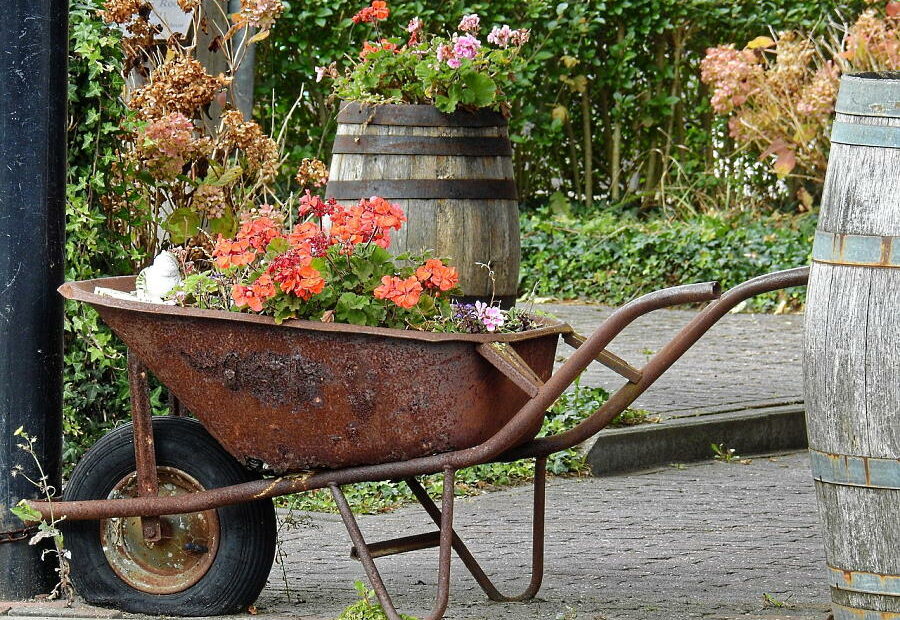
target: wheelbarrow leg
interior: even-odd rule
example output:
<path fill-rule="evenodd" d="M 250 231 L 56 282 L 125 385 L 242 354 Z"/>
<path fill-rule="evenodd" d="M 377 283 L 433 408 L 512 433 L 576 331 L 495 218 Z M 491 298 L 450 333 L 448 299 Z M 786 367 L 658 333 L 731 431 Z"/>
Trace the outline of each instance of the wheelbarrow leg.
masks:
<path fill-rule="evenodd" d="M 450 573 L 454 495 L 455 470 L 448 468 L 444 470 L 441 517 L 438 521 L 440 532 L 438 587 L 434 608 L 426 620 L 439 620 L 443 617 L 449 603 Z M 402 620 L 394 605 L 377 568 L 369 548 L 365 541 L 350 507 L 340 487 L 334 483 L 329 486 L 354 547 L 380 602 L 383 609 L 389 620 Z"/>
<path fill-rule="evenodd" d="M 140 359 L 129 350 L 127 355 L 129 383 L 132 407 L 135 459 L 137 475 L 137 485 L 139 497 L 158 497 L 158 480 L 152 424 L 152 412 L 149 393 L 148 371 Z M 158 517 L 142 517 L 141 522 L 144 539 L 148 542 L 158 542 L 161 538 L 160 522 Z"/>
<path fill-rule="evenodd" d="M 543 577 L 544 557 L 545 490 L 546 484 L 546 458 L 537 458 L 535 464 L 532 565 L 532 575 L 528 587 L 517 596 L 504 596 L 494 585 L 457 533 L 452 530 L 452 546 L 466 567 L 486 594 L 490 600 L 498 602 L 518 602 L 532 599 L 540 589 Z M 406 483 L 426 511 L 438 525 L 442 520 L 442 513 L 416 479 L 407 479 Z"/>

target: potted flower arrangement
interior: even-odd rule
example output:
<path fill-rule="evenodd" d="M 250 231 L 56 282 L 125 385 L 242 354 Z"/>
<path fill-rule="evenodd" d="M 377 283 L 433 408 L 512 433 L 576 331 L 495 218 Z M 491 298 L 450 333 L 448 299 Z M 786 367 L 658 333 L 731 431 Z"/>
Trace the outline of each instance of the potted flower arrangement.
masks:
<path fill-rule="evenodd" d="M 355 194 L 350 202 L 316 195 L 329 176 L 322 161 L 303 160 L 294 178 L 299 188 L 283 199 L 273 188 L 282 166 L 281 143 L 232 106 L 231 77 L 246 56 L 246 46 L 264 38 L 284 9 L 279 0 L 248 0 L 227 25 L 204 13 L 204 3 L 180 0 L 179 6 L 191 15 L 194 27 L 186 37 L 172 36 L 163 49 L 154 38 L 162 27 L 154 25 L 152 6 L 145 0 L 105 0 L 103 17 L 123 28 L 127 67 L 139 83 L 126 97 L 133 114 L 123 122 L 123 145 L 117 167 L 118 191 L 106 197 L 111 213 L 126 221 L 128 213 L 138 209 L 151 212 L 147 229 L 134 231 L 135 242 L 154 255 L 165 245 L 171 246 L 137 281 L 139 298 L 207 309 L 243 311 L 270 315 L 278 322 L 297 318 L 387 327 L 470 332 L 526 329 L 530 322 L 521 312 L 502 313 L 494 307 L 489 289 L 475 304 L 452 303 L 461 293 L 459 273 L 429 247 L 389 254 L 393 235 L 408 221 L 401 205 L 373 192 Z M 360 78 L 377 62 L 385 71 L 423 72 L 408 64 L 418 59 L 441 64 L 432 77 L 440 87 L 420 84 L 418 89 L 444 98 L 435 104 L 445 111 L 469 103 L 503 108 L 502 85 L 528 32 L 496 27 L 489 37 L 498 47 L 488 54 L 478 41 L 479 17 L 469 14 L 460 25 L 460 33 L 448 38 L 425 36 L 421 20 L 412 20 L 407 44 L 392 51 L 384 38 L 377 53 L 368 41 L 360 63 L 348 73 L 338 90 L 363 88 Z M 210 46 L 225 58 L 228 71 L 212 76 L 196 57 L 200 35 L 205 31 L 215 35 Z M 376 28 L 390 13 L 385 3 L 377 0 L 352 19 Z M 381 86 L 358 91 L 360 100 L 376 100 Z M 259 30 L 252 38 L 233 36 L 249 26 Z"/>
<path fill-rule="evenodd" d="M 530 36 L 528 29 L 514 29 L 505 24 L 484 27 L 478 14 L 464 15 L 452 32 L 431 32 L 422 19 L 414 18 L 394 38 L 385 31 L 392 12 L 385 1 L 375 0 L 351 18 L 355 28 L 366 28 L 367 35 L 355 59 L 342 72 L 336 64 L 316 68 L 318 80 L 331 80 L 335 98 L 341 100 L 327 195 L 341 200 L 374 193 L 401 203 L 409 215 L 408 231 L 393 246 L 396 253 L 420 252 L 425 247 L 453 258 L 460 271 L 464 296 L 473 299 L 493 293 L 507 306 L 516 298 L 520 257 L 516 182 L 513 177 L 512 150 L 507 128 L 510 106 L 507 93 L 523 60 L 522 51 Z M 480 265 L 491 265 L 494 276 Z"/>

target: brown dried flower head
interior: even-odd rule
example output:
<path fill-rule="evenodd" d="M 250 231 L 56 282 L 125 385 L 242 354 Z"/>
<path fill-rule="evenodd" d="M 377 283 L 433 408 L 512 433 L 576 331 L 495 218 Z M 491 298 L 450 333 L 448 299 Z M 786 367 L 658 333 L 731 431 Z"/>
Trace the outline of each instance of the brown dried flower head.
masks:
<path fill-rule="evenodd" d="M 233 20 L 236 26 L 248 26 L 262 30 L 266 30 L 270 28 L 274 22 L 284 12 L 284 6 L 281 0 L 241 0 L 241 11 L 233 16 Z"/>
<path fill-rule="evenodd" d="M 230 84 L 231 78 L 220 75 L 216 77 L 209 75 L 201 63 L 192 57 L 176 53 L 169 57 L 151 73 L 150 82 L 136 91 L 128 103 L 131 108 L 139 110 L 142 116 L 148 119 L 159 118 L 170 113 L 177 112 L 193 118 L 199 109 L 211 103 L 217 94 Z"/>
<path fill-rule="evenodd" d="M 216 186 L 203 184 L 196 188 L 192 195 L 192 200 L 191 205 L 194 210 L 210 219 L 214 219 L 224 217 L 227 205 L 224 189 Z"/>
<path fill-rule="evenodd" d="M 102 19 L 108 23 L 125 24 L 131 21 L 134 17 L 142 12 L 149 13 L 150 6 L 147 0 L 105 0 L 103 4 L 103 8 L 99 13 Z"/>
<path fill-rule="evenodd" d="M 253 173 L 258 172 L 262 181 L 273 180 L 277 173 L 280 160 L 278 144 L 264 133 L 261 127 L 254 121 L 245 121 L 241 113 L 236 110 L 229 110 L 222 114 L 222 131 L 220 137 L 223 144 L 230 149 L 239 149 L 245 152 L 249 168 L 248 172 Z"/>
<path fill-rule="evenodd" d="M 327 183 L 329 174 L 327 167 L 323 162 L 317 159 L 312 159 L 304 158 L 301 163 L 295 178 L 300 185 L 304 189 L 321 187 Z"/>

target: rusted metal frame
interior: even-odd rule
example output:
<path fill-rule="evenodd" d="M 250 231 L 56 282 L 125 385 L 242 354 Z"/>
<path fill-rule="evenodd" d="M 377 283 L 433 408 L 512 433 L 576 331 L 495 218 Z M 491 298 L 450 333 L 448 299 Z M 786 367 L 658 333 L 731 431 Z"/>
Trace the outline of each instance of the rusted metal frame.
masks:
<path fill-rule="evenodd" d="M 134 353 L 129 350 L 127 354 L 128 375 L 132 409 L 134 447 L 138 493 L 140 498 L 158 498 L 158 476 L 152 422 L 152 411 L 149 394 L 148 369 Z M 142 532 L 146 542 L 158 542 L 161 538 L 160 519 L 155 516 L 141 518 Z"/>
<path fill-rule="evenodd" d="M 605 349 L 596 356 L 596 361 L 612 370 L 632 383 L 638 383 L 641 379 L 642 375 L 641 371 L 633 366 L 623 359 L 608 350 Z M 575 349 L 579 348 L 587 341 L 586 337 L 574 331 L 563 335 L 563 340 L 570 346 Z"/>
<path fill-rule="evenodd" d="M 549 437 L 535 439 L 508 452 L 500 459 L 505 461 L 531 457 L 546 456 L 579 444 L 600 431 L 617 415 L 623 411 L 667 370 L 720 319 L 733 308 L 743 301 L 757 295 L 790 287 L 807 285 L 809 275 L 809 266 L 759 276 L 732 288 L 702 310 L 669 341 L 642 369 L 642 379 L 637 383 L 628 383 L 617 391 L 590 417 L 572 429 Z M 604 323 L 582 348 L 578 349 L 569 361 L 578 354 L 591 355 L 604 340 L 598 339 L 591 343 L 606 324 Z M 568 362 L 552 378 L 556 378 L 565 368 Z M 573 365 L 569 375 L 581 364 Z"/>
<path fill-rule="evenodd" d="M 432 612 L 427 616 L 426 620 L 437 620 L 442 619 L 449 601 L 450 581 L 450 568 L 452 544 L 455 470 L 447 467 L 443 471 L 442 515 L 439 521 L 440 533 L 438 583 L 436 598 Z M 329 486 L 349 535 L 371 584 L 374 589 L 383 609 L 389 620 L 403 620 L 394 605 L 377 568 L 369 547 L 366 543 L 356 520 L 340 486 L 333 484 Z"/>
<path fill-rule="evenodd" d="M 360 136 L 348 135 L 337 135 L 332 150 L 336 154 L 368 154 L 373 153 L 381 155 L 425 155 L 448 156 L 484 157 L 512 156 L 512 148 L 508 137 L 467 136 L 447 137 L 364 135 Z"/>
<path fill-rule="evenodd" d="M 194 493 L 161 498 L 134 498 L 53 503 L 54 513 L 72 520 L 97 519 L 128 516 L 154 516 L 202 511 L 233 504 L 351 483 L 407 478 L 439 472 L 447 466 L 458 469 L 488 462 L 500 457 L 504 460 L 542 456 L 576 445 L 583 439 L 543 452 L 550 445 L 542 440 L 539 444 L 540 453 L 509 450 L 524 440 L 529 430 L 539 423 L 551 405 L 612 339 L 633 321 L 644 314 L 669 306 L 708 301 L 718 296 L 718 283 L 702 283 L 669 288 L 647 294 L 617 309 L 567 361 L 550 378 L 535 396 L 502 428 L 486 441 L 472 448 L 398 462 L 363 466 L 255 481 Z M 46 502 L 28 501 L 29 505 L 47 516 L 51 509 Z M 581 434 L 586 426 L 583 422 L 577 429 Z M 624 410 L 626 404 L 611 417 Z"/>
<path fill-rule="evenodd" d="M 472 553 L 454 530 L 452 534 L 453 548 L 463 563 L 490 600 L 501 602 L 518 602 L 532 599 L 538 592 L 542 584 L 544 564 L 546 488 L 546 458 L 537 458 L 535 463 L 534 498 L 532 534 L 532 575 L 528 586 L 522 593 L 512 596 L 506 596 L 499 591 L 474 557 Z M 406 480 L 406 482 L 413 494 L 435 523 L 440 523 L 442 514 L 420 483 L 414 477 Z"/>
<path fill-rule="evenodd" d="M 518 194 L 515 181 L 508 179 L 493 179 L 462 178 L 454 179 L 365 180 L 361 181 L 330 181 L 327 188 L 325 197 L 346 200 L 356 196 L 373 194 L 389 199 L 446 199 L 469 200 L 517 200 Z"/>
<path fill-rule="evenodd" d="M 476 348 L 477 352 L 526 393 L 530 397 L 535 397 L 544 383 L 537 374 L 519 354 L 508 343 L 498 342 L 480 344 Z"/>
<path fill-rule="evenodd" d="M 435 531 L 426 533 L 403 537 L 393 539 L 374 543 L 368 543 L 368 549 L 371 557 L 376 558 L 389 556 L 414 551 L 437 547 L 440 545 L 440 531 Z M 360 559 L 359 553 L 355 546 L 352 546 L 350 554 L 351 558 L 358 560 Z"/>
<path fill-rule="evenodd" d="M 170 415 L 174 417 L 189 417 L 189 413 L 184 407 L 180 400 L 170 391 L 168 396 L 168 400 Z"/>

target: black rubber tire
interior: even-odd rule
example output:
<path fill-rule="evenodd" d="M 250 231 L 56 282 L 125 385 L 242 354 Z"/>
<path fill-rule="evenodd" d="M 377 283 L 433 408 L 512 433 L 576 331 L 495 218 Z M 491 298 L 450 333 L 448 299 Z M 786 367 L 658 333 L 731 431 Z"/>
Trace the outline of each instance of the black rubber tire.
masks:
<path fill-rule="evenodd" d="M 172 594 L 152 594 L 135 589 L 118 577 L 111 567 L 101 546 L 99 521 L 64 522 L 65 545 L 71 553 L 71 577 L 77 592 L 90 604 L 115 608 L 134 613 L 171 616 L 207 616 L 243 612 L 254 602 L 265 585 L 274 559 L 277 531 L 274 507 L 271 499 L 218 508 L 219 544 L 215 559 L 206 574 L 186 590 Z M 221 447 L 196 420 L 172 417 L 154 417 L 153 422 L 157 464 L 178 469 L 194 477 L 206 490 L 254 480 L 254 476 Z M 64 494 L 65 500 L 105 499 L 118 482 L 135 470 L 132 424 L 127 424 L 108 433 L 91 448 L 75 468 Z"/>

